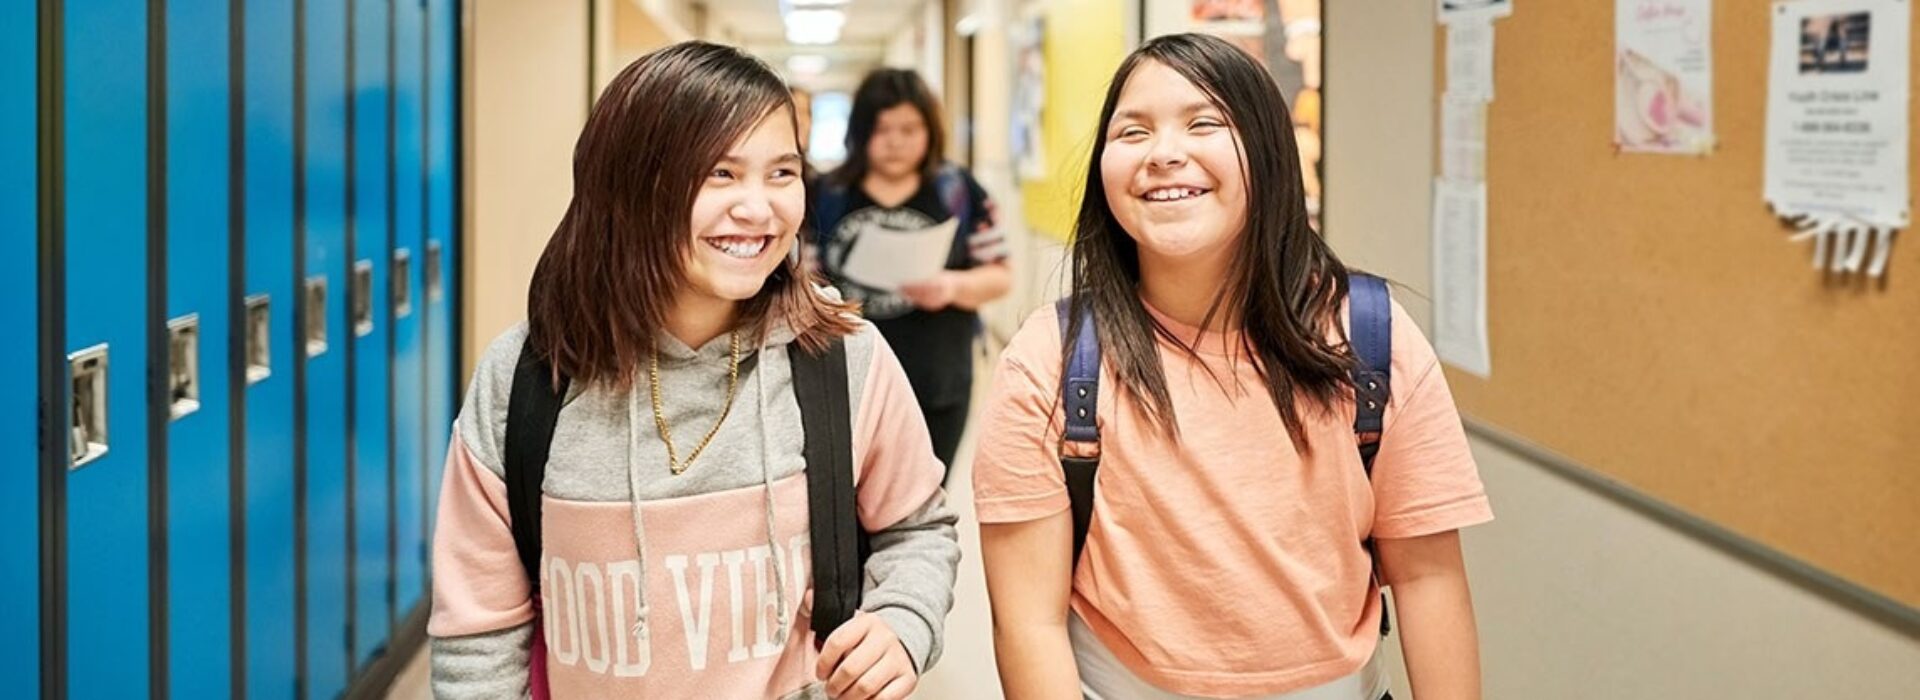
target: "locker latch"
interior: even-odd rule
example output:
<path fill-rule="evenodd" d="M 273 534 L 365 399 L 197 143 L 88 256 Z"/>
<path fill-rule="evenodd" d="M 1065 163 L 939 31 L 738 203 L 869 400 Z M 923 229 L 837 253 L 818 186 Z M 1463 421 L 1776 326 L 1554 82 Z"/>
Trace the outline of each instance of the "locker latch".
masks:
<path fill-rule="evenodd" d="M 271 377 L 270 339 L 271 335 L 269 295 L 261 294 L 247 297 L 245 301 L 245 343 L 244 354 L 246 365 L 246 381 L 249 386 Z"/>
<path fill-rule="evenodd" d="M 399 248 L 392 252 L 392 266 L 390 272 L 390 290 L 392 298 L 393 319 L 407 318 L 412 312 L 412 300 L 410 283 L 411 251 L 406 248 Z"/>
<path fill-rule="evenodd" d="M 424 275 L 425 273 L 425 294 L 429 302 L 435 302 L 441 300 L 443 296 L 442 265 L 442 246 L 438 240 L 427 241 Z"/>
<path fill-rule="evenodd" d="M 197 411 L 201 408 L 200 395 L 199 348 L 200 322 L 198 314 L 190 314 L 170 320 L 167 325 L 169 344 L 168 366 L 170 419 L 177 420 Z"/>
<path fill-rule="evenodd" d="M 325 353 L 328 347 L 327 332 L 327 279 L 325 275 L 316 275 L 306 279 L 304 284 L 305 350 L 307 357 L 316 357 Z"/>
<path fill-rule="evenodd" d="M 108 432 L 108 344 L 101 344 L 68 355 L 71 385 L 69 402 L 70 456 L 70 469 L 78 469 L 104 456 L 109 451 Z"/>
<path fill-rule="evenodd" d="M 366 336 L 374 331 L 372 300 L 370 296 L 372 283 L 372 263 L 369 259 L 354 262 L 349 292 L 354 336 Z"/>

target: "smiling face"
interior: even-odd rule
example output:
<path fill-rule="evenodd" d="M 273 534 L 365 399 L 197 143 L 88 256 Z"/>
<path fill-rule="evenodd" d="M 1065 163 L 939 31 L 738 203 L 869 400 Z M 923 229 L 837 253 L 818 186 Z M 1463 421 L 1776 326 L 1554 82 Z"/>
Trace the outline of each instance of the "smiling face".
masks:
<path fill-rule="evenodd" d="M 680 293 L 729 302 L 748 300 L 760 292 L 766 281 L 795 244 L 805 208 L 805 192 L 792 112 L 783 106 L 760 121 L 713 165 L 693 204 L 691 227 L 693 239 L 684 263 L 686 285 Z"/>
<path fill-rule="evenodd" d="M 1106 143 L 1099 163 L 1104 193 L 1114 218 L 1138 244 L 1141 255 L 1170 259 L 1187 259 L 1227 251 L 1237 242 L 1247 222 L 1247 192 L 1244 160 L 1238 135 L 1224 113 L 1197 86 L 1176 71 L 1158 62 L 1146 61 L 1128 77 L 1103 134 Z"/>

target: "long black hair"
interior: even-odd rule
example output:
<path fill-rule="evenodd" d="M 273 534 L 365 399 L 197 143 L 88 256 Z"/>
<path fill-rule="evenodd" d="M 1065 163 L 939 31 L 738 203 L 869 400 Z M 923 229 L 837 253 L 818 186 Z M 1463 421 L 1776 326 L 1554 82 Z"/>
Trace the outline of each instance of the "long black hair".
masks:
<path fill-rule="evenodd" d="M 1298 450 L 1308 450 L 1299 402 L 1321 411 L 1330 411 L 1337 397 L 1353 388 L 1349 372 L 1356 365 L 1336 315 L 1348 290 L 1347 269 L 1308 222 L 1300 161 L 1286 104 L 1271 77 L 1252 57 L 1221 39 L 1197 33 L 1157 37 L 1129 55 L 1112 78 L 1099 119 L 1103 134 L 1127 81 L 1142 66 L 1152 61 L 1174 70 L 1204 92 L 1231 124 L 1243 156 L 1247 207 L 1246 224 L 1228 274 L 1201 324 L 1209 328 L 1225 307 L 1233 309 L 1243 322 L 1242 350 L 1253 360 Z M 1178 429 L 1156 342 L 1158 336 L 1193 356 L 1197 351 L 1149 315 L 1138 296 L 1140 277 L 1138 245 L 1112 214 L 1105 192 L 1101 164 L 1107 139 L 1095 138 L 1072 249 L 1072 332 L 1077 331 L 1085 310 L 1093 310 L 1097 331 L 1125 389 L 1157 425 L 1177 438 Z"/>
<path fill-rule="evenodd" d="M 907 69 L 881 68 L 868 74 L 856 90 L 849 115 L 845 140 L 846 160 L 830 176 L 834 182 L 846 187 L 857 187 L 869 172 L 868 146 L 876 129 L 880 113 L 903 104 L 912 104 L 923 118 L 928 135 L 927 149 L 919 168 L 923 178 L 930 181 L 944 154 L 944 132 L 939 104 L 929 87 L 917 72 Z"/>

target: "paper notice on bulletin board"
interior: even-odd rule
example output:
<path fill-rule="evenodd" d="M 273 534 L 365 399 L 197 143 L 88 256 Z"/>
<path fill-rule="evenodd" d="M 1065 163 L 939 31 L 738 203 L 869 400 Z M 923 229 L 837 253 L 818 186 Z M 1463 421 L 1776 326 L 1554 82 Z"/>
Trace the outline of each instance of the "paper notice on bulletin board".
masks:
<path fill-rule="evenodd" d="M 1487 103 L 1475 97 L 1458 97 L 1450 91 L 1443 97 L 1441 113 L 1441 175 L 1443 179 L 1462 182 L 1477 182 L 1485 179 L 1486 127 Z"/>
<path fill-rule="evenodd" d="M 1908 0 L 1804 0 L 1774 3 L 1768 99 L 1765 198 L 1779 216 L 1794 218 L 1811 217 L 1883 230 L 1903 228 L 1910 224 L 1909 157 L 1909 84 L 1911 6 Z"/>
<path fill-rule="evenodd" d="M 1446 91 L 1450 96 L 1473 97 L 1490 102 L 1494 97 L 1494 65 L 1495 33 L 1491 19 L 1482 18 L 1451 23 L 1448 27 L 1446 49 Z"/>
<path fill-rule="evenodd" d="M 1712 93 L 1711 0 L 1616 0 L 1616 146 L 1630 152 L 1677 154 L 1705 154 L 1713 146 Z"/>
<path fill-rule="evenodd" d="M 1512 0 L 1437 0 L 1438 4 L 1439 22 L 1448 23 L 1467 18 L 1492 18 L 1505 17 L 1512 14 Z"/>
<path fill-rule="evenodd" d="M 1484 182 L 1462 182 L 1437 180 L 1435 184 L 1433 223 L 1433 257 L 1435 324 L 1434 346 L 1440 359 L 1465 371 L 1484 377 L 1491 376 L 1487 307 L 1486 187 Z"/>

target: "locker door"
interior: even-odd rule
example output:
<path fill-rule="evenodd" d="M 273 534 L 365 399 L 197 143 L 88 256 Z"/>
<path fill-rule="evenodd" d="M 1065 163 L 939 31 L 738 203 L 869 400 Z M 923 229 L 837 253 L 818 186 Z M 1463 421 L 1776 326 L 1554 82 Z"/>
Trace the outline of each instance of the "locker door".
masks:
<path fill-rule="evenodd" d="M 393 87 L 394 131 L 394 265 L 391 272 L 395 299 L 393 386 L 395 551 L 394 572 L 396 615 L 404 617 L 422 600 L 425 589 L 424 507 L 425 473 L 424 308 L 420 285 L 425 241 L 424 116 L 422 87 L 424 83 L 424 9 L 419 2 L 399 2 L 394 5 Z"/>
<path fill-rule="evenodd" d="M 293 146 L 293 14 L 290 0 L 250 0 L 245 7 L 244 115 L 245 163 L 245 309 L 238 323 L 246 340 L 246 490 L 245 527 L 247 695 L 250 699 L 292 697 L 295 687 L 293 500 L 293 305 L 296 301 L 292 252 Z"/>
<path fill-rule="evenodd" d="M 309 321 L 301 350 L 307 354 L 307 519 L 306 523 L 307 697 L 323 700 L 339 697 L 346 690 L 350 668 L 348 653 L 348 572 L 347 411 L 348 279 L 350 263 L 346 246 L 347 127 L 347 4 L 309 1 L 305 5 L 306 56 L 305 65 L 306 267 L 302 293 Z"/>
<path fill-rule="evenodd" d="M 428 212 L 424 299 L 427 312 L 427 386 L 428 510 L 429 542 L 437 508 L 439 489 L 457 406 L 456 387 L 462 386 L 452 330 L 454 316 L 458 312 L 455 247 L 458 237 L 455 214 L 455 189 L 457 185 L 454 152 L 459 142 L 458 117 L 455 111 L 458 74 L 458 56 L 454 41 L 458 9 L 453 0 L 428 0 L 427 103 L 427 206 Z"/>
<path fill-rule="evenodd" d="M 391 468 L 390 435 L 392 324 L 388 272 L 391 245 L 389 146 L 391 107 L 388 87 L 390 52 L 389 20 L 392 0 L 359 0 L 352 4 L 354 14 L 350 38 L 352 49 L 352 216 L 350 244 L 355 267 L 351 284 L 355 318 L 351 409 L 354 417 L 353 496 L 354 648 L 356 668 L 363 668 L 385 648 L 393 623 L 391 576 Z"/>
<path fill-rule="evenodd" d="M 0 678 L 16 679 L 15 692 L 28 698 L 39 695 L 40 635 L 40 487 L 37 424 L 38 377 L 35 370 L 40 339 L 37 328 L 39 303 L 37 190 L 39 182 L 36 140 L 38 125 L 36 8 L 32 2 L 0 3 L 0 229 L 14 233 L 0 238 L 0 313 L 14 324 L 13 341 L 0 344 L 0 463 L 9 467 L 0 471 L 0 598 L 16 603 L 0 625 Z"/>
<path fill-rule="evenodd" d="M 171 0 L 167 10 L 167 296 L 168 344 L 154 355 L 168 360 L 170 419 L 167 444 L 168 584 L 168 680 L 172 698 L 202 698 L 229 695 L 232 675 L 230 503 L 230 309 L 229 154 L 230 60 L 227 41 L 230 16 L 227 0 Z"/>
<path fill-rule="evenodd" d="M 73 698 L 123 698 L 149 695 L 149 518 L 147 362 L 148 233 L 147 206 L 147 8 L 145 0 L 99 0 L 64 3 L 64 177 L 66 338 L 69 395 L 62 398 L 72 457 L 66 492 L 67 687 Z"/>

